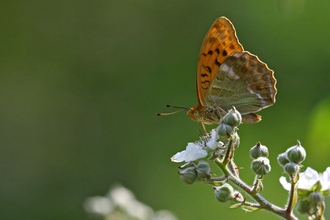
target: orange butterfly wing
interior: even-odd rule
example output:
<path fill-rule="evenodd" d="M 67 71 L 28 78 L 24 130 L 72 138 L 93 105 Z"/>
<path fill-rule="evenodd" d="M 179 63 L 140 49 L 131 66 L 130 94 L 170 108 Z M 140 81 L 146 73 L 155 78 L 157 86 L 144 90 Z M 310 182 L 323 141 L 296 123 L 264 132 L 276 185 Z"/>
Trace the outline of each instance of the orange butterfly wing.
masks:
<path fill-rule="evenodd" d="M 199 102 L 202 106 L 206 105 L 205 99 L 205 95 L 210 85 L 220 66 L 227 57 L 231 54 L 235 52 L 243 52 L 243 46 L 239 43 L 234 26 L 226 17 L 220 17 L 213 23 L 210 29 L 205 37 L 201 47 L 198 64 L 197 75 L 197 90 Z"/>

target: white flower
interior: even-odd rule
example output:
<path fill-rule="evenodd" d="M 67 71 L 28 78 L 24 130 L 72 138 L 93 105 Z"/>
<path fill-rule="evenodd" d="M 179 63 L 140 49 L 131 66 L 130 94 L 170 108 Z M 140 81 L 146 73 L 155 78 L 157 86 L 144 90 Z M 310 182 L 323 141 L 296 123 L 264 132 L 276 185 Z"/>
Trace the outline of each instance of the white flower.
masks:
<path fill-rule="evenodd" d="M 162 210 L 155 212 L 153 218 L 152 216 L 151 220 L 178 220 L 176 216 L 175 216 L 170 212 L 166 210 Z"/>
<path fill-rule="evenodd" d="M 142 220 L 150 219 L 153 213 L 153 210 L 148 206 L 142 203 L 137 200 L 132 192 L 126 188 L 121 186 L 117 186 L 110 191 L 108 195 L 114 203 L 122 208 L 132 217 Z"/>
<path fill-rule="evenodd" d="M 184 162 L 182 161 L 189 162 L 194 161 L 198 159 L 206 157 L 208 154 L 201 146 L 197 145 L 194 143 L 188 143 L 186 150 L 176 153 L 171 159 L 172 162 Z"/>
<path fill-rule="evenodd" d="M 282 176 L 281 176 L 279 180 L 281 184 L 285 190 L 290 191 L 291 187 L 291 185 L 288 181 L 287 183 L 286 177 Z"/>
<path fill-rule="evenodd" d="M 322 187 L 321 191 L 330 190 L 330 167 L 329 167 L 322 173 L 324 174 L 320 176 L 320 180 Z"/>
<path fill-rule="evenodd" d="M 91 197 L 87 199 L 86 200 L 84 203 L 84 208 L 87 212 L 103 216 L 109 215 L 108 214 L 113 211 L 114 207 L 112 203 L 108 198 L 100 196 L 94 196 L 96 197 Z"/>
<path fill-rule="evenodd" d="M 304 173 L 303 171 L 300 175 L 298 182 L 298 189 L 311 190 L 314 185 L 319 181 L 319 176 L 318 172 L 313 169 L 309 167 L 308 166 Z"/>
<path fill-rule="evenodd" d="M 134 195 L 131 191 L 124 187 L 119 185 L 114 187 L 108 192 L 108 196 L 114 203 L 115 204 L 119 206 L 124 206 L 132 201 L 134 201 L 136 200 Z"/>
<path fill-rule="evenodd" d="M 206 146 L 212 150 L 215 150 L 217 147 L 219 143 L 217 140 L 219 139 L 219 135 L 216 131 L 215 129 L 212 129 L 211 133 L 211 137 L 209 141 L 206 144 Z"/>
<path fill-rule="evenodd" d="M 320 183 L 322 187 L 320 191 L 323 191 L 330 190 L 330 167 L 328 167 L 322 174 L 316 173 L 318 172 L 313 169 L 309 167 L 308 167 L 305 172 L 300 173 L 299 179 L 298 182 L 298 190 L 300 190 L 313 191 L 317 183 Z M 287 182 L 286 178 L 282 176 L 279 181 L 286 190 L 290 191 L 291 187 L 291 183 Z"/>

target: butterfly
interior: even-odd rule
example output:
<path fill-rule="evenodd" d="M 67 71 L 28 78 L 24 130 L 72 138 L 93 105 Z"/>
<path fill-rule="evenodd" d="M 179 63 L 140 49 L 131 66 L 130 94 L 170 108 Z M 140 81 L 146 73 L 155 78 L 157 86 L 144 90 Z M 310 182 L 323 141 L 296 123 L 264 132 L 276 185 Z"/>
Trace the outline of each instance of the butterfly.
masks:
<path fill-rule="evenodd" d="M 214 22 L 206 35 L 202 44 L 199 56 L 197 74 L 197 92 L 199 103 L 194 107 L 190 109 L 187 113 L 194 121 L 201 122 L 204 128 L 204 124 L 212 124 L 217 123 L 234 105 L 241 114 L 243 123 L 256 123 L 260 121 L 262 117 L 254 113 L 274 104 L 277 91 L 275 86 L 276 82 L 273 71 L 268 68 L 266 64 L 260 61 L 258 57 L 243 49 L 243 46 L 239 43 L 234 26 L 227 17 L 220 17 Z"/>

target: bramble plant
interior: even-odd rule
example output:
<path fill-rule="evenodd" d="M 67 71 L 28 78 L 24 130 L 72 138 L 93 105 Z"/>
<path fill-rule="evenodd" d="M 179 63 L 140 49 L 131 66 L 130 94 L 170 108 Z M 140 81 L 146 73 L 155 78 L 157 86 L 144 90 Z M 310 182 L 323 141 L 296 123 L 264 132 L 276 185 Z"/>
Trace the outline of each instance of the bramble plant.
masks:
<path fill-rule="evenodd" d="M 174 162 L 187 162 L 181 166 L 180 165 L 178 174 L 183 181 L 188 184 L 192 184 L 198 181 L 212 185 L 214 189 L 215 197 L 219 202 L 229 202 L 232 204 L 229 208 L 234 209 L 240 208 L 247 211 L 267 210 L 285 219 L 295 220 L 298 219 L 293 213 L 294 206 L 297 206 L 297 211 L 301 214 L 307 215 L 308 219 L 317 220 L 325 219 L 323 215 L 325 208 L 324 197 L 329 195 L 330 187 L 330 168 L 329 166 L 323 174 L 319 174 L 309 166 L 305 172 L 300 172 L 301 164 L 306 159 L 306 152 L 299 141 L 296 145 L 289 148 L 277 158 L 278 162 L 283 168 L 284 172 L 289 176 L 289 183 L 284 176 L 280 178 L 280 182 L 284 188 L 289 191 L 289 197 L 287 203 L 284 208 L 279 207 L 271 203 L 261 196 L 260 193 L 263 189 L 263 177 L 271 171 L 268 148 L 259 142 L 250 150 L 250 156 L 252 159 L 251 168 L 255 174 L 254 183 L 250 186 L 240 179 L 237 167 L 234 162 L 234 152 L 239 147 L 240 139 L 237 132 L 237 127 L 242 123 L 242 118 L 239 112 L 233 107 L 220 121 L 218 127 L 207 134 L 194 143 L 188 143 L 186 150 L 177 153 L 170 159 Z M 209 163 L 212 162 L 222 170 L 222 176 L 217 176 L 212 172 Z M 253 202 L 247 201 L 243 193 L 248 195 L 252 198 Z M 233 186 L 239 189 L 239 191 L 235 190 Z"/>

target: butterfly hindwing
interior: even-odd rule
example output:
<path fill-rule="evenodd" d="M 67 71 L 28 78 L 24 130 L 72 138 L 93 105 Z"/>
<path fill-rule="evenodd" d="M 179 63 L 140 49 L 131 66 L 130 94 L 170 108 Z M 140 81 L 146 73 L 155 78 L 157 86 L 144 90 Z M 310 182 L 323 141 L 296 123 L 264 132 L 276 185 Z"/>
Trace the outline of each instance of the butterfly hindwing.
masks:
<path fill-rule="evenodd" d="M 225 111 L 228 111 L 233 105 L 242 114 L 247 114 L 252 112 L 256 112 L 275 103 L 275 96 L 277 91 L 275 87 L 276 81 L 273 74 L 273 71 L 268 68 L 266 64 L 261 61 L 254 55 L 248 52 L 241 53 L 233 53 L 225 60 L 219 69 L 210 85 L 205 97 L 205 100 L 208 105 L 221 108 Z"/>

